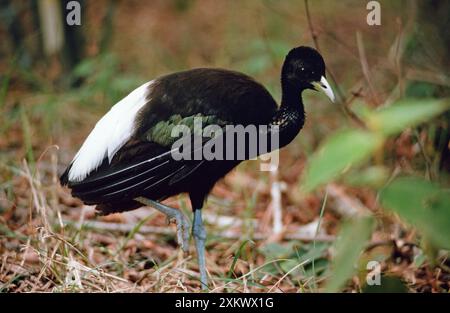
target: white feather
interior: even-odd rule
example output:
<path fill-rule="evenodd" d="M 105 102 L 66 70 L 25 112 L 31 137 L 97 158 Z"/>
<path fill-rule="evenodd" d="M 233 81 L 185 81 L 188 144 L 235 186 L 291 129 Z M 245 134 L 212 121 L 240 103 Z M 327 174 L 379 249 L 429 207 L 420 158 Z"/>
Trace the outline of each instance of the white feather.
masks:
<path fill-rule="evenodd" d="M 150 87 L 153 82 L 152 80 L 140 86 L 112 107 L 97 123 L 75 156 L 72 162 L 72 166 L 69 172 L 69 181 L 76 182 L 84 179 L 101 164 L 105 157 L 108 157 L 110 163 L 115 154 L 131 137 L 134 133 L 136 116 L 139 111 L 149 100 Z"/>

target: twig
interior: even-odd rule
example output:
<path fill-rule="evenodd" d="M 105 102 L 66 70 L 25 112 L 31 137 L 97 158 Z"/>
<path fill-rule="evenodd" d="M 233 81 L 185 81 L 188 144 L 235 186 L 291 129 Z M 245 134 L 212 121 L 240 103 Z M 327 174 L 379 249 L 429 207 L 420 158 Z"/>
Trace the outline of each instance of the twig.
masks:
<path fill-rule="evenodd" d="M 50 233 L 51 231 L 50 225 L 47 218 L 47 205 L 45 200 L 43 196 L 39 193 L 40 181 L 39 179 L 34 179 L 27 162 L 24 158 L 23 160 L 24 176 L 28 181 L 30 186 L 33 204 L 37 212 L 40 216 L 46 233 Z M 30 220 L 32 215 L 30 210 Z"/>
<path fill-rule="evenodd" d="M 401 60 L 403 52 L 402 46 L 403 38 L 403 30 L 402 25 L 400 22 L 399 28 L 399 32 L 395 48 L 395 59 L 394 59 L 396 71 L 398 77 L 399 93 L 400 98 L 404 98 L 404 87 L 402 63 Z"/>
<path fill-rule="evenodd" d="M 83 225 L 80 226 L 72 221 L 65 220 L 64 224 L 68 225 L 75 224 L 77 228 L 82 227 L 83 228 L 103 230 L 114 231 L 125 233 L 132 231 L 135 228 L 136 224 L 113 223 L 97 221 L 85 221 Z M 170 235 L 174 233 L 171 229 L 167 227 L 151 226 L 144 225 L 139 229 L 139 233 L 147 234 L 152 233 L 166 235 Z"/>
<path fill-rule="evenodd" d="M 288 271 L 268 290 L 268 294 L 269 293 L 275 288 L 291 273 L 298 268 L 302 266 L 303 266 L 309 262 L 310 262 L 310 259 L 306 259 L 306 260 L 296 265 Z"/>
<path fill-rule="evenodd" d="M 271 190 L 270 194 L 272 199 L 270 206 L 272 208 L 273 230 L 273 235 L 277 235 L 281 233 L 283 229 L 282 216 L 282 212 L 281 193 L 282 183 L 278 179 L 278 166 L 271 165 L 270 176 Z"/>
<path fill-rule="evenodd" d="M 335 240 L 335 236 L 320 234 L 316 237 L 312 234 L 302 231 L 302 226 L 295 229 L 291 229 L 289 233 L 285 233 L 282 237 L 287 240 L 313 241 L 314 240 L 326 242 L 330 242 Z M 83 224 L 83 228 L 102 230 L 115 231 L 124 233 L 132 231 L 136 225 L 132 224 L 112 223 L 97 221 L 90 221 Z M 143 225 L 139 230 L 139 233 L 144 234 L 157 234 L 170 235 L 175 234 L 173 230 L 167 227 Z M 230 231 L 222 231 L 224 232 L 215 233 L 216 236 L 228 239 L 237 239 L 242 238 L 242 234 L 240 232 Z M 252 240 L 266 240 L 271 236 L 263 233 L 254 233 Z M 72 221 L 64 220 L 65 225 L 76 224 Z"/>
<path fill-rule="evenodd" d="M 304 2 L 305 4 L 305 8 L 308 25 L 314 44 L 317 50 L 320 51 L 318 40 L 318 36 L 313 26 L 311 16 L 310 14 L 308 0 L 306 0 Z"/>
<path fill-rule="evenodd" d="M 320 230 L 321 222 L 323 218 L 324 212 L 328 197 L 328 190 L 326 190 L 325 193 L 323 202 L 321 207 L 320 214 L 316 229 L 314 236 L 316 238 L 318 235 Z M 315 257 L 313 257 L 312 260 L 312 269 L 313 275 L 314 289 L 317 289 L 316 273 L 315 266 Z M 313 243 L 313 248 L 315 251 L 316 247 L 316 241 L 314 238 Z"/>
<path fill-rule="evenodd" d="M 305 0 L 305 8 L 308 25 L 310 33 L 314 43 L 315 48 L 320 52 L 320 49 L 318 39 L 318 35 L 313 25 L 311 15 L 310 13 L 308 0 Z M 344 103 L 346 103 L 346 98 L 340 89 L 340 88 L 336 82 L 335 76 L 334 75 L 332 71 L 328 66 L 327 70 L 335 87 L 338 97 L 339 102 Z"/>
<path fill-rule="evenodd" d="M 370 213 L 370 210 L 362 204 L 360 200 L 352 197 L 345 193 L 343 188 L 334 184 L 329 184 L 327 187 L 327 191 L 331 197 L 333 197 L 337 203 L 332 208 L 340 215 L 346 217 L 353 217 L 359 215 L 364 215 Z"/>
<path fill-rule="evenodd" d="M 218 215 L 213 213 L 207 212 L 205 212 L 203 216 L 203 220 L 209 224 L 211 224 L 215 225 L 220 228 L 229 227 L 241 227 L 244 223 L 242 219 L 236 217 L 230 216 Z M 251 227 L 256 228 L 258 223 L 257 219 L 246 219 L 245 224 L 247 225 L 251 225 Z"/>
<path fill-rule="evenodd" d="M 418 144 L 420 152 L 421 152 L 422 156 L 424 159 L 424 161 L 426 169 L 426 173 L 427 179 L 431 181 L 431 180 L 435 179 L 434 174 L 431 169 L 432 165 L 432 163 L 430 159 L 426 153 L 423 145 L 421 139 L 421 137 L 417 129 L 416 128 L 413 132 Z"/>
<path fill-rule="evenodd" d="M 405 79 L 413 81 L 415 81 L 413 80 L 427 82 L 433 84 L 440 85 L 446 87 L 450 87 L 450 78 L 446 75 L 442 73 L 438 73 L 433 71 L 423 69 L 413 68 L 408 68 L 406 71 L 405 75 Z"/>
<path fill-rule="evenodd" d="M 372 82 L 370 71 L 366 55 L 361 33 L 358 31 L 356 34 L 359 57 L 363 74 L 366 80 L 368 85 L 374 101 L 377 107 L 380 103 L 380 102 L 378 98 L 378 95 Z"/>
<path fill-rule="evenodd" d="M 347 100 L 340 88 L 330 67 L 327 65 L 327 71 L 332 81 L 336 91 L 337 95 L 338 102 L 341 103 L 341 106 L 345 114 L 350 117 L 351 120 L 361 127 L 366 128 L 365 124 L 354 112 L 350 110 L 347 104 Z M 320 49 L 318 40 L 318 36 L 314 28 L 311 17 L 309 7 L 308 0 L 304 0 L 306 14 L 309 30 L 313 40 L 316 49 L 320 52 Z"/>

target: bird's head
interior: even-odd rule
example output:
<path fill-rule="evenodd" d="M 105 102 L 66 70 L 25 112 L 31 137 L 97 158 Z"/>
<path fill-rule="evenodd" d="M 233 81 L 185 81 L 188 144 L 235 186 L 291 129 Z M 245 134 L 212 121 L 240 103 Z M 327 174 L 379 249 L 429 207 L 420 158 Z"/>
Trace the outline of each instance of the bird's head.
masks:
<path fill-rule="evenodd" d="M 306 89 L 310 89 L 324 92 L 333 103 L 335 99 L 334 94 L 326 78 L 325 67 L 325 63 L 319 52 L 314 49 L 309 47 L 301 46 L 291 50 L 286 57 L 282 71 L 282 79 L 284 83 L 302 91 Z"/>

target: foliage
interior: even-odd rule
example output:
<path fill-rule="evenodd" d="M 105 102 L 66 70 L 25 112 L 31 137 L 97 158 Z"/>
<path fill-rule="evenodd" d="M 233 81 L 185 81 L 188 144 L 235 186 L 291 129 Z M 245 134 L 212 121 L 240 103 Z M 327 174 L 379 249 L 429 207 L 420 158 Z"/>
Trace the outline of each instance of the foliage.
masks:
<path fill-rule="evenodd" d="M 343 130 L 330 137 L 314 155 L 311 160 L 303 180 L 303 186 L 306 191 L 310 191 L 319 186 L 331 180 L 347 169 L 352 165 L 359 164 L 368 158 L 376 148 L 380 146 L 381 142 L 381 137 L 375 133 L 359 130 Z"/>
<path fill-rule="evenodd" d="M 356 167 L 366 161 L 378 151 L 387 139 L 402 132 L 407 128 L 414 127 L 428 121 L 449 109 L 450 105 L 449 99 L 405 99 L 379 110 L 372 111 L 366 108 L 360 110 L 368 129 L 349 129 L 343 130 L 329 137 L 312 157 L 302 179 L 302 189 L 308 192 L 339 177 L 349 171 L 350 167 Z M 414 226 L 436 247 L 450 249 L 450 192 L 436 184 L 418 178 L 404 177 L 395 180 L 382 190 L 381 201 L 383 207 L 399 214 L 400 217 Z M 372 225 L 373 221 L 369 218 L 361 218 L 348 223 L 342 227 L 339 240 L 336 246 L 336 254 L 334 260 L 333 272 L 326 289 L 333 292 L 340 290 L 346 281 L 354 272 L 353 266 L 373 229 Z M 380 181 L 387 178 L 382 167 L 370 167 L 358 176 L 353 173 L 347 181 L 367 183 L 367 179 L 377 181 L 376 185 L 380 186 Z"/>
<path fill-rule="evenodd" d="M 348 94 L 345 104 L 366 126 L 359 128 L 346 126 L 345 116 L 312 91 L 303 93 L 307 120 L 300 136 L 281 152 L 278 178 L 283 202 L 284 239 L 272 238 L 270 232 L 271 176 L 256 169 L 256 162 L 246 162 L 220 182 L 208 201 L 208 219 L 208 267 L 216 291 L 245 292 L 264 292 L 359 291 L 363 292 L 448 291 L 449 260 L 442 248 L 448 248 L 448 175 L 440 164 L 447 153 L 449 126 L 448 100 L 441 98 L 450 96 L 448 73 L 448 31 L 443 25 L 448 6 L 445 2 L 421 1 L 418 9 L 411 10 L 416 2 L 384 2 L 383 7 L 383 26 L 367 28 L 364 5 L 355 0 L 348 4 L 310 1 L 314 31 L 310 30 L 302 1 L 194 1 L 172 0 L 152 4 L 109 1 L 83 6 L 90 11 L 83 16 L 82 26 L 74 28 L 85 36 L 85 54 L 80 54 L 81 62 L 68 64 L 61 55 L 45 56 L 42 52 L 42 34 L 36 2 L 5 1 L 7 9 L 0 8 L 2 40 L 0 67 L 0 215 L 0 291 L 122 292 L 127 291 L 198 292 L 196 257 L 178 255 L 173 230 L 159 214 L 140 215 L 141 211 L 96 218 L 92 210 L 73 198 L 57 183 L 57 175 L 70 160 L 80 143 L 98 119 L 112 105 L 143 82 L 162 74 L 197 67 L 219 67 L 237 70 L 250 75 L 267 87 L 276 100 L 280 99 L 279 69 L 287 51 L 297 44 L 314 46 L 313 34 L 326 61 L 329 79 L 343 99 Z M 330 193 L 321 210 L 316 235 L 308 233 L 315 243 L 287 237 L 317 218 L 323 196 L 319 189 L 331 182 L 343 190 L 345 200 L 359 200 L 371 216 L 344 218 L 336 209 L 341 199 Z M 383 264 L 381 286 L 364 286 L 369 259 Z M 190 215 L 186 198 L 167 199 Z M 362 47 L 355 47 L 355 28 L 363 34 Z M 397 151 L 403 148 L 411 152 L 412 158 Z M 296 180 L 303 174 L 300 189 Z M 419 13 L 417 18 L 409 15 L 413 11 Z M 337 237 L 336 245 L 328 242 Z"/>
<path fill-rule="evenodd" d="M 296 241 L 292 241 L 286 244 L 274 243 L 270 243 L 260 248 L 261 253 L 265 256 L 267 260 L 278 260 L 278 263 L 270 263 L 263 268 L 268 273 L 275 275 L 279 273 L 284 274 L 289 273 L 290 278 L 303 282 L 303 287 L 312 289 L 315 283 L 315 280 L 322 278 L 326 273 L 329 263 L 326 257 L 330 245 L 324 242 L 313 244 L 302 244 Z"/>
<path fill-rule="evenodd" d="M 326 285 L 326 291 L 331 292 L 337 292 L 342 288 L 349 277 L 351 277 L 355 269 L 355 265 L 362 250 L 368 239 L 369 239 L 374 227 L 374 221 L 372 217 L 366 216 L 348 221 L 343 225 L 339 236 L 335 245 L 335 253 L 333 261 L 333 271 Z"/>
<path fill-rule="evenodd" d="M 407 99 L 401 100 L 392 105 L 370 113 L 366 118 L 367 124 L 373 132 L 378 133 L 385 136 L 389 136 L 397 134 L 409 127 L 413 127 L 430 120 L 434 117 L 444 112 L 450 108 L 450 99 L 434 99 Z"/>
<path fill-rule="evenodd" d="M 397 134 L 406 128 L 416 126 L 444 112 L 450 108 L 450 99 L 408 99 L 392 104 L 391 106 L 375 111 L 369 111 L 365 114 L 364 118 L 370 130 L 354 129 L 339 131 L 335 134 L 329 137 L 312 157 L 302 179 L 302 186 L 305 191 L 311 191 L 337 177 L 339 174 L 353 166 L 359 165 L 376 151 L 388 137 Z"/>
<path fill-rule="evenodd" d="M 381 201 L 384 207 L 400 215 L 403 219 L 419 229 L 434 245 L 441 248 L 450 249 L 450 190 L 441 187 L 437 184 L 419 178 L 407 177 L 402 177 L 394 181 L 383 190 L 381 194 Z"/>
<path fill-rule="evenodd" d="M 81 103 L 92 104 L 92 99 L 99 93 L 103 95 L 105 104 L 111 105 L 118 101 L 129 92 L 138 86 L 143 81 L 138 78 L 121 73 L 120 72 L 119 63 L 117 57 L 110 53 L 106 53 L 91 58 L 87 58 L 80 62 L 74 69 L 71 78 L 74 82 L 81 79 L 84 82 L 81 88 L 77 91 L 77 95 Z"/>

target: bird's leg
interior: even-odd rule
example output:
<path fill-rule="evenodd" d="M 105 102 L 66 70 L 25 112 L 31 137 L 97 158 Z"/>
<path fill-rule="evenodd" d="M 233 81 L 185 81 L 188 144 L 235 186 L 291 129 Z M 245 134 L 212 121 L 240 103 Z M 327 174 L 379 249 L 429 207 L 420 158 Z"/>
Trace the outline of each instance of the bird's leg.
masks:
<path fill-rule="evenodd" d="M 192 233 L 194 237 L 195 241 L 196 249 L 197 253 L 198 263 L 200 274 L 200 279 L 201 285 L 203 290 L 207 290 L 208 286 L 206 269 L 205 256 L 205 251 L 206 231 L 203 224 L 202 218 L 202 214 L 201 209 L 195 209 L 194 212 L 194 216 L 192 229 Z"/>
<path fill-rule="evenodd" d="M 151 206 L 162 213 L 166 215 L 170 222 L 173 218 L 176 222 L 177 228 L 177 240 L 181 247 L 184 252 L 188 252 L 189 248 L 188 240 L 189 238 L 189 222 L 186 216 L 179 210 L 169 207 L 158 202 L 153 200 L 142 197 L 139 197 L 134 200 L 147 206 Z"/>

